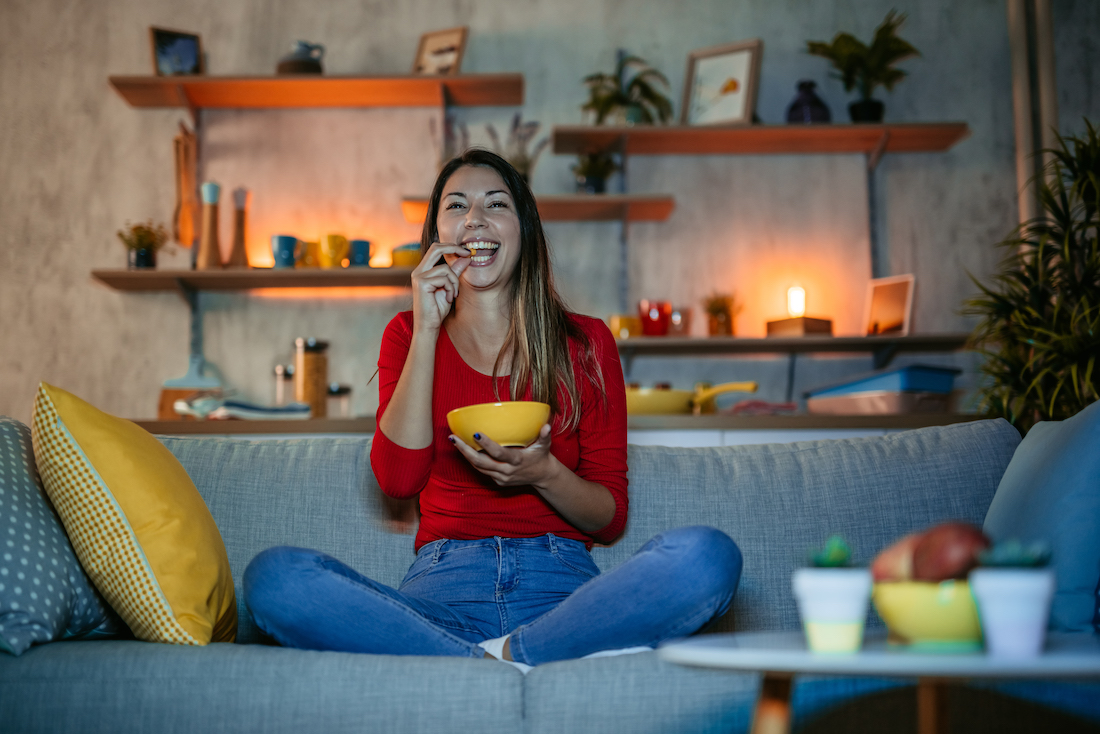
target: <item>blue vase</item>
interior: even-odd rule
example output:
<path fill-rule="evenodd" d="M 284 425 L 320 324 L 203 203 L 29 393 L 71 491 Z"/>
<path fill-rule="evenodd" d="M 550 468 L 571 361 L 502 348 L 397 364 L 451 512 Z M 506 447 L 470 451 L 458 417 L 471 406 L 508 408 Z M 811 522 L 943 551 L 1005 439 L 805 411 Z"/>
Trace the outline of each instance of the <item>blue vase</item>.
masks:
<path fill-rule="evenodd" d="M 815 93 L 816 82 L 808 80 L 802 80 L 797 84 L 798 94 L 787 110 L 787 123 L 824 123 L 831 122 L 831 113 L 828 107 Z"/>

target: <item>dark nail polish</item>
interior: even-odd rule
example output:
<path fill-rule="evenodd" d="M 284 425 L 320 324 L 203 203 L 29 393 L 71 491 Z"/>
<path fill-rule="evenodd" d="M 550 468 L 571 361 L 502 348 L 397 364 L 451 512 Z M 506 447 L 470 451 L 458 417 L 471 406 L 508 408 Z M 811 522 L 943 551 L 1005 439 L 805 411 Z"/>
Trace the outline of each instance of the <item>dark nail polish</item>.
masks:
<path fill-rule="evenodd" d="M 480 441 L 481 439 L 482 438 L 480 433 L 475 433 L 473 434 L 475 439 L 476 440 Z"/>
<path fill-rule="evenodd" d="M 452 444 L 455 444 L 455 437 L 453 436 L 449 436 L 448 439 Z"/>

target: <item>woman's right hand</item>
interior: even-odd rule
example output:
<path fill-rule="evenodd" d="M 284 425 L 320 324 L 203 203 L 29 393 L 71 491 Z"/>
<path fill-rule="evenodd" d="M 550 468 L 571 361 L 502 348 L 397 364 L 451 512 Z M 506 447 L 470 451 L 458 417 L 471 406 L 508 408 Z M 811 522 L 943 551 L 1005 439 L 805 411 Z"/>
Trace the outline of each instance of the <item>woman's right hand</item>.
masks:
<path fill-rule="evenodd" d="M 437 242 L 432 244 L 412 273 L 414 329 L 418 330 L 425 329 L 436 332 L 441 328 L 443 321 L 449 313 L 454 299 L 458 297 L 460 275 L 470 265 L 470 252 L 463 246 Z M 449 255 L 450 264 L 440 259 Z"/>

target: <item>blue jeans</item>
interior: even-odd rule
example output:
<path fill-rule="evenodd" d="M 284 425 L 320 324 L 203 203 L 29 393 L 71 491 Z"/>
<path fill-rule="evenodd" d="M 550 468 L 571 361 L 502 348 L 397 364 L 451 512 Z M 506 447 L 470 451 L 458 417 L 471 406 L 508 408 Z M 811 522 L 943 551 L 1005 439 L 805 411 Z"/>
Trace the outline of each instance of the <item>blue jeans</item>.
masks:
<path fill-rule="evenodd" d="M 377 583 L 322 552 L 283 546 L 266 550 L 251 561 L 243 577 L 244 598 L 258 626 L 281 645 L 298 648 L 368 653 L 484 657 L 478 642 L 510 634 L 510 653 L 516 661 L 532 665 L 580 657 L 602 650 L 646 646 L 693 633 L 728 610 L 739 580 L 743 560 L 735 543 L 721 531 L 706 527 L 685 527 L 656 535 L 620 566 L 602 575 L 582 542 L 548 535 L 532 538 L 488 538 L 476 540 L 438 540 L 423 545 L 398 590 Z"/>

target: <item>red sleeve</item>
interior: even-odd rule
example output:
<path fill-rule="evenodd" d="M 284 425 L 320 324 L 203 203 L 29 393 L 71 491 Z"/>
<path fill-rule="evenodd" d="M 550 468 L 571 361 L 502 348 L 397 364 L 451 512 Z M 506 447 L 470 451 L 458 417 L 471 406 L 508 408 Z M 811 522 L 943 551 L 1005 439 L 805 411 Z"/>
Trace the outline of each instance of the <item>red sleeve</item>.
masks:
<path fill-rule="evenodd" d="M 411 498 L 419 493 L 428 482 L 435 449 L 431 445 L 422 449 L 409 449 L 395 444 L 386 437 L 380 427 L 381 419 L 393 394 L 407 357 L 411 342 L 412 312 L 403 312 L 394 317 L 385 330 L 381 344 L 378 366 L 379 404 L 376 416 L 379 425 L 376 429 L 371 446 L 371 466 L 380 487 L 386 495 L 401 499 Z"/>
<path fill-rule="evenodd" d="M 624 531 L 628 514 L 627 471 L 627 423 L 625 385 L 616 343 L 608 327 L 601 320 L 584 318 L 577 320 L 591 341 L 596 361 L 602 373 L 604 385 L 603 396 L 597 386 L 592 385 L 580 364 L 575 360 L 575 373 L 581 384 L 582 408 L 579 429 L 580 458 L 576 473 L 583 479 L 602 485 L 613 495 L 616 507 L 614 516 L 606 527 L 589 534 L 596 542 L 609 543 Z"/>

